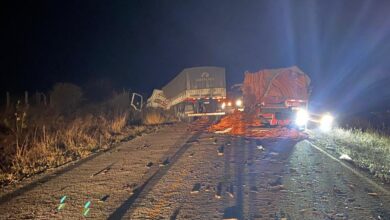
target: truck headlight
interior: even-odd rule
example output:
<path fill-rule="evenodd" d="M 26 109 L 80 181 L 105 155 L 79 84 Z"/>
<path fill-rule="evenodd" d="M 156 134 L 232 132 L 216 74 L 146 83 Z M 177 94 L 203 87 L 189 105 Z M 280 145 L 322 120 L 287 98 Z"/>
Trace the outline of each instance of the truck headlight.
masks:
<path fill-rule="evenodd" d="M 334 118 L 329 114 L 325 114 L 324 117 L 323 115 L 320 121 L 320 129 L 325 132 L 331 130 Z"/>
<path fill-rule="evenodd" d="M 309 119 L 309 114 L 307 110 L 303 109 L 298 109 L 297 114 L 296 112 L 295 124 L 298 126 L 306 126 L 307 123 Z"/>
<path fill-rule="evenodd" d="M 241 107 L 242 105 L 242 100 L 241 99 L 237 99 L 235 103 L 237 107 Z"/>
<path fill-rule="evenodd" d="M 225 109 L 226 103 L 224 101 L 221 105 L 221 108 L 224 109 Z"/>

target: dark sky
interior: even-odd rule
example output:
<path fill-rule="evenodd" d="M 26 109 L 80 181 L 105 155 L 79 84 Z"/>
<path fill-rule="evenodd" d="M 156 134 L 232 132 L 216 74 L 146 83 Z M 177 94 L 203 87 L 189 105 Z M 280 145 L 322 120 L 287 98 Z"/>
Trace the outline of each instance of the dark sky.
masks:
<path fill-rule="evenodd" d="M 341 111 L 388 107 L 390 102 L 390 1 L 331 0 L 315 1 L 310 0 L 230 1 L 225 0 L 163 1 L 78 1 L 18 1 L 2 2 L 0 7 L 1 25 L 1 46 L 0 50 L 1 92 L 8 90 L 14 92 L 26 90 L 47 90 L 56 82 L 70 82 L 82 85 L 94 80 L 105 80 L 117 88 L 130 88 L 137 91 L 150 92 L 154 88 L 160 88 L 185 67 L 208 65 L 226 67 L 229 84 L 242 82 L 244 71 L 255 71 L 266 68 L 273 68 L 297 65 L 312 78 L 313 92 L 312 103 L 329 107 Z"/>

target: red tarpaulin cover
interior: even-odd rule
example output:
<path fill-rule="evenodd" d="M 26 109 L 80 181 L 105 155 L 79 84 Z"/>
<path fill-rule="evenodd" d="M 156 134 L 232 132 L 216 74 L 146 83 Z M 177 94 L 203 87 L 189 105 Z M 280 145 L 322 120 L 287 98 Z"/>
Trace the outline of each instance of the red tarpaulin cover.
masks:
<path fill-rule="evenodd" d="M 272 104 L 281 103 L 288 99 L 292 99 L 307 100 L 309 95 L 308 90 L 310 79 L 304 72 L 297 67 L 293 66 L 288 68 L 272 69 L 263 70 L 253 73 L 246 72 L 243 85 L 243 92 L 244 102 L 246 107 L 252 107 L 258 104 L 265 103 Z"/>

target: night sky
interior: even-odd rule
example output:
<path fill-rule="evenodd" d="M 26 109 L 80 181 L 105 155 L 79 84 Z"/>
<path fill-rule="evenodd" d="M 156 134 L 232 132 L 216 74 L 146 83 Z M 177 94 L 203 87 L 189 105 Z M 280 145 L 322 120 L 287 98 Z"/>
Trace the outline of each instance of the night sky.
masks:
<path fill-rule="evenodd" d="M 1 92 L 8 91 L 14 92 L 39 90 L 46 91 L 56 82 L 70 82 L 82 85 L 95 80 L 103 80 L 117 89 L 124 88 L 147 93 L 151 92 L 153 88 L 160 88 L 184 68 L 205 65 L 226 67 L 229 85 L 242 82 L 244 72 L 297 65 L 312 78 L 313 92 L 312 101 L 313 105 L 324 106 L 330 110 L 342 112 L 390 108 L 390 1 L 328 0 L 319 1 L 305 0 L 236 1 L 216 0 L 198 1 L 168 1 L 80 1 L 13 1 L 0 3 L 1 29 L 1 55 L 0 59 L 1 83 Z"/>

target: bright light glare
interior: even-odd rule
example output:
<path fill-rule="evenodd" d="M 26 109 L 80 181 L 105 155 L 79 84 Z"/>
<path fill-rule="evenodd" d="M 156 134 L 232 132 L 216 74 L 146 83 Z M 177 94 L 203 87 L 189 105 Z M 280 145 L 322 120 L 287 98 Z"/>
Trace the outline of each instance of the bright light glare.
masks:
<path fill-rule="evenodd" d="M 237 99 L 235 104 L 236 104 L 237 107 L 241 107 L 242 105 L 242 100 L 238 99 Z"/>
<path fill-rule="evenodd" d="M 229 101 L 227 105 L 229 106 L 232 106 L 232 103 L 230 102 Z"/>
<path fill-rule="evenodd" d="M 305 126 L 307 123 L 309 119 L 309 114 L 307 110 L 303 109 L 299 109 L 296 114 L 296 116 L 295 121 L 296 125 L 301 126 Z"/>
<path fill-rule="evenodd" d="M 331 130 L 334 118 L 329 114 L 324 115 L 321 119 L 320 124 L 320 129 L 325 132 Z"/>
<path fill-rule="evenodd" d="M 225 109 L 226 103 L 224 101 L 221 106 L 222 109 Z"/>

